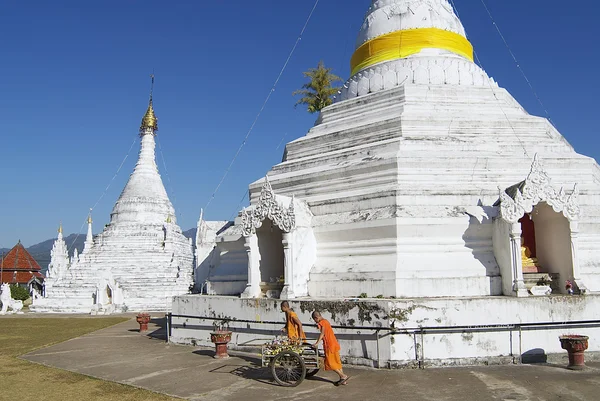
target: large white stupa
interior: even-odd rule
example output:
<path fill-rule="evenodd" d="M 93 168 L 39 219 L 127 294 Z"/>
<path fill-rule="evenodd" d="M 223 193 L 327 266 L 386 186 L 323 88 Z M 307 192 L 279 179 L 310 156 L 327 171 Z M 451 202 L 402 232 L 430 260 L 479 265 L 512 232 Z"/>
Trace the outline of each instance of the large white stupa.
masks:
<path fill-rule="evenodd" d="M 473 60 L 473 51 L 461 23 L 446 0 L 379 0 L 372 3 L 361 27 L 351 65 L 353 75 L 343 86 L 334 105 L 325 108 L 307 135 L 287 144 L 283 162 L 273 167 L 265 178 L 249 185 L 251 207 L 241 212 L 237 222 L 216 241 L 226 257 L 225 280 L 219 279 L 219 267 L 212 268 L 207 287 L 215 293 L 240 293 L 253 298 L 265 293 L 273 278 L 284 276 L 283 296 L 350 297 L 362 294 L 402 297 L 445 296 L 527 295 L 521 267 L 521 245 L 517 235 L 526 230 L 526 244 L 541 269 L 561 281 L 574 280 L 582 290 L 600 291 L 600 203 L 600 170 L 594 159 L 578 154 L 546 119 L 529 115 L 505 89 L 499 87 Z M 534 196 L 516 218 L 527 217 L 541 228 L 530 235 L 530 223 L 524 229 L 501 213 L 499 190 L 520 183 L 521 197 Z M 239 260 L 238 269 L 232 272 L 232 249 L 245 253 L 244 243 L 251 259 Z M 529 175 L 543 174 L 543 182 L 533 182 L 522 188 Z M 580 203 L 582 220 L 578 210 L 566 211 L 566 201 Z M 232 286 L 231 277 L 238 277 L 238 286 Z M 547 205 L 555 208 L 546 213 Z"/>
<path fill-rule="evenodd" d="M 80 255 L 76 252 L 70 259 L 60 229 L 58 238 L 55 242 L 45 284 L 44 298 L 36 300 L 32 310 L 39 312 L 108 312 L 154 310 L 168 310 L 173 296 L 188 293 L 193 285 L 193 251 L 191 241 L 184 236 L 176 221 L 175 211 L 164 188 L 155 160 L 155 136 L 158 128 L 151 98 L 140 127 L 141 148 L 136 166 L 112 211 L 110 222 L 99 235 L 92 237 L 92 219 L 88 217 L 88 233 L 84 249 Z"/>
<path fill-rule="evenodd" d="M 352 74 L 331 106 L 324 108 L 307 135 L 287 144 L 282 162 L 249 187 L 250 206 L 242 210 L 232 226 L 215 236 L 214 230 L 199 231 L 209 263 L 198 258 L 203 293 L 254 298 L 253 303 L 192 295 L 175 298 L 173 310 L 180 315 L 226 316 L 230 319 L 279 319 L 270 302 L 259 298 L 278 297 L 290 299 L 305 322 L 310 322 L 310 309 L 320 308 L 339 324 L 367 323 L 381 327 L 397 327 L 498 325 L 585 320 L 597 316 L 600 287 L 600 168 L 594 159 L 578 154 L 548 120 L 530 115 L 473 60 L 473 50 L 460 21 L 447 0 L 380 0 L 372 2 L 361 27 L 351 65 Z M 557 352 L 556 330 L 520 337 L 518 346 L 504 333 L 462 338 L 458 335 L 420 336 L 421 345 L 408 332 L 376 341 L 350 332 L 342 347 L 348 360 L 411 361 L 425 348 L 428 358 L 446 359 L 513 355 L 514 350 L 527 347 Z M 175 319 L 172 341 L 187 342 L 208 336 L 179 326 Z M 240 326 L 236 334 L 240 345 L 253 337 Z M 357 298 L 386 298 L 358 304 L 346 303 Z M 365 310 L 379 311 L 366 319 Z M 577 298 L 567 298 L 572 290 Z"/>

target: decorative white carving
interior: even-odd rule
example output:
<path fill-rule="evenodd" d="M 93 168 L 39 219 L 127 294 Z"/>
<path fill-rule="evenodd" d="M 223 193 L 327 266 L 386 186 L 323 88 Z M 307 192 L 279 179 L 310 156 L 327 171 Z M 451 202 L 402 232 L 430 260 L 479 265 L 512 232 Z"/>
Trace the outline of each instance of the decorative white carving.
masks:
<path fill-rule="evenodd" d="M 407 84 L 430 84 L 487 87 L 498 87 L 497 83 L 491 78 L 477 65 L 459 56 L 449 54 L 442 56 L 434 57 L 422 55 L 417 55 L 387 62 L 373 66 L 356 74 L 345 83 L 335 98 L 337 102 Z M 441 62 L 443 59 L 452 60 L 448 63 Z"/>
<path fill-rule="evenodd" d="M 516 223 L 526 213 L 530 213 L 539 202 L 545 202 L 552 207 L 555 212 L 561 213 L 570 221 L 575 221 L 579 219 L 580 209 L 578 199 L 579 192 L 578 183 L 574 185 L 573 191 L 568 197 L 562 187 L 558 192 L 551 186 L 551 180 L 538 158 L 536 153 L 533 161 L 530 172 L 524 183 L 522 191 L 517 188 L 514 199 L 509 196 L 506 191 L 499 188 L 500 200 L 500 216 L 509 223 Z"/>
<path fill-rule="evenodd" d="M 8 308 L 12 308 L 12 313 L 22 314 L 21 309 L 23 308 L 23 304 L 21 300 L 16 300 L 12 298 L 9 283 L 3 283 L 0 288 L 0 302 L 2 303 L 2 307 L 0 311 L 0 315 L 7 314 Z"/>
<path fill-rule="evenodd" d="M 268 218 L 278 227 L 284 232 L 289 232 L 295 228 L 296 220 L 294 210 L 294 197 L 288 208 L 282 207 L 277 200 L 267 176 L 265 179 L 258 202 L 252 209 L 245 209 L 242 213 L 242 227 L 243 235 L 246 237 L 256 233 L 256 229 L 260 227 L 265 219 Z"/>
<path fill-rule="evenodd" d="M 67 246 L 63 238 L 62 232 L 59 232 L 58 237 L 54 243 L 51 252 L 51 260 L 47 270 L 46 277 L 47 279 L 52 278 L 56 279 L 60 279 L 64 277 L 68 269 L 69 261 Z"/>

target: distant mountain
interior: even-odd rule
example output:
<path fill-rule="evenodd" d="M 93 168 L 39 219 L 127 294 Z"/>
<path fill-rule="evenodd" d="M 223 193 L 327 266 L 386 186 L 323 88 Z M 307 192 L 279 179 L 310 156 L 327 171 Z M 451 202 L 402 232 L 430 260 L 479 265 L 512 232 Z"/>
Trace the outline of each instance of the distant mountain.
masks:
<path fill-rule="evenodd" d="M 51 258 L 51 251 L 56 238 L 52 238 L 31 246 L 26 249 L 38 263 L 42 269 L 44 275 L 46 271 Z M 81 253 L 84 247 L 86 235 L 84 234 L 71 234 L 64 238 L 66 244 L 69 250 L 69 256 L 71 256 L 75 248 Z M 197 229 L 196 227 L 183 232 L 185 237 L 190 238 L 194 241 Z M 0 252 L 7 253 L 11 249 L 5 248 L 0 248 Z"/>
<path fill-rule="evenodd" d="M 186 231 L 183 231 L 183 235 L 187 238 L 191 238 L 193 242 L 194 241 L 195 241 L 196 234 L 197 232 L 197 228 L 193 228 Z"/>

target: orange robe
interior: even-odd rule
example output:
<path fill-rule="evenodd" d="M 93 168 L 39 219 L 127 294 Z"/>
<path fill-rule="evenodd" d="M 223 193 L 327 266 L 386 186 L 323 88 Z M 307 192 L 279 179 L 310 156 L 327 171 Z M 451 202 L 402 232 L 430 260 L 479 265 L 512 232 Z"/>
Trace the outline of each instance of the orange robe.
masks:
<path fill-rule="evenodd" d="M 323 331 L 323 343 L 325 358 L 324 362 L 324 366 L 325 370 L 338 370 L 342 369 L 342 365 L 340 356 L 339 352 L 340 350 L 340 346 L 336 338 L 330 323 L 326 320 L 322 319 L 317 325 L 319 329 Z"/>
<path fill-rule="evenodd" d="M 286 313 L 286 330 L 287 334 L 290 339 L 300 339 L 305 340 L 306 338 L 305 334 L 301 326 L 299 326 L 294 322 L 293 317 L 298 318 L 297 314 L 291 310 Z"/>

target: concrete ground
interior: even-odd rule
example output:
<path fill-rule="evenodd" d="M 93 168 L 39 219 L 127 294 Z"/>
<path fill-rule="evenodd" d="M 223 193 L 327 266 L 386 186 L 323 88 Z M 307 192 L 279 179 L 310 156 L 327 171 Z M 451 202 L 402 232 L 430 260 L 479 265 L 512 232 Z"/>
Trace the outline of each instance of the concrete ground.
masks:
<path fill-rule="evenodd" d="M 214 401 L 240 400 L 251 401 L 288 400 L 384 400 L 438 401 L 453 400 L 470 401 L 493 400 L 545 401 L 562 400 L 600 400 L 600 363 L 588 363 L 588 369 L 580 372 L 567 370 L 561 365 L 516 365 L 449 368 L 418 370 L 381 370 L 354 368 L 344 369 L 352 377 L 346 386 L 334 387 L 331 380 L 338 378 L 333 372 L 319 372 L 316 377 L 306 380 L 294 388 L 284 388 L 274 382 L 268 370 L 260 366 L 260 357 L 250 354 L 237 354 L 226 360 L 212 359 L 213 350 L 165 344 L 163 329 L 151 322 L 148 335 L 140 334 L 135 319 L 130 321 L 24 355 L 22 359 L 107 380 L 131 385 L 191 400 Z"/>

